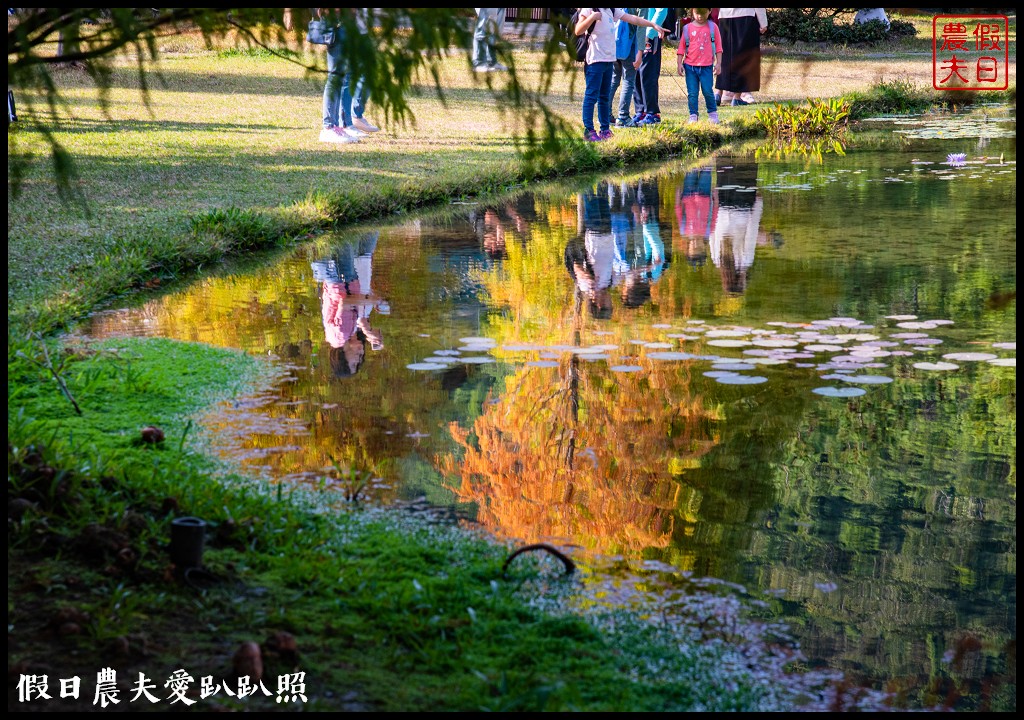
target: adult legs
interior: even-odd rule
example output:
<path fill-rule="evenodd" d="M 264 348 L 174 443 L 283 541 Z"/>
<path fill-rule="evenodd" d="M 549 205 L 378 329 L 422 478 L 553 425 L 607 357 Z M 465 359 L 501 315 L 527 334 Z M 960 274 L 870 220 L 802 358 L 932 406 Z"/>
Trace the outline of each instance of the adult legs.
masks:
<path fill-rule="evenodd" d="M 327 69 L 328 73 L 324 88 L 323 101 L 323 128 L 328 129 L 340 125 L 340 111 L 342 103 L 342 87 L 345 76 L 342 55 L 342 39 L 338 30 L 334 43 L 327 47 Z"/>
<path fill-rule="evenodd" d="M 497 65 L 495 53 L 495 43 L 502 30 L 504 23 L 504 8 L 479 8 L 477 12 L 477 19 L 474 33 L 473 56 L 473 66 L 479 70 L 495 67 Z"/>

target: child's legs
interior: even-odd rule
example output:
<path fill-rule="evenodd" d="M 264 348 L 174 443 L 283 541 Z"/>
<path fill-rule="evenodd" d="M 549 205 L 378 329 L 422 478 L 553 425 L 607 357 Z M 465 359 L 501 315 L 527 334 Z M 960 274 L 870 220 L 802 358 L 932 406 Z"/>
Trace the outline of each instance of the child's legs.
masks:
<path fill-rule="evenodd" d="M 630 117 L 630 107 L 634 94 L 637 71 L 629 60 L 617 61 L 616 65 L 621 65 L 622 71 L 622 91 L 619 102 L 617 112 L 617 117 L 621 119 L 626 119 Z"/>
<path fill-rule="evenodd" d="M 582 119 L 585 131 L 589 132 L 594 130 L 594 113 L 595 107 L 598 103 L 600 79 L 601 74 L 597 68 L 600 63 L 589 63 L 584 66 L 585 82 L 585 88 L 582 107 Z"/>
<path fill-rule="evenodd" d="M 340 124 L 339 112 L 342 104 L 342 85 L 345 77 L 342 53 L 342 42 L 337 33 L 334 43 L 327 47 L 327 68 L 328 72 L 323 95 L 323 128 L 329 128 Z"/>
<path fill-rule="evenodd" d="M 699 68 L 686 64 L 684 68 L 687 96 L 688 109 L 691 116 L 698 115 L 698 102 L 699 80 L 697 72 Z"/>
<path fill-rule="evenodd" d="M 602 67 L 598 70 L 601 74 L 598 89 L 598 97 L 597 112 L 599 125 L 601 131 L 606 131 L 610 129 L 611 119 L 611 80 L 613 63 L 608 62 L 604 63 L 593 63 Z"/>
<path fill-rule="evenodd" d="M 704 97 L 708 113 L 712 113 L 717 111 L 717 104 L 714 95 L 714 75 L 713 66 L 707 66 L 699 68 L 698 78 L 700 83 L 700 87 Z"/>

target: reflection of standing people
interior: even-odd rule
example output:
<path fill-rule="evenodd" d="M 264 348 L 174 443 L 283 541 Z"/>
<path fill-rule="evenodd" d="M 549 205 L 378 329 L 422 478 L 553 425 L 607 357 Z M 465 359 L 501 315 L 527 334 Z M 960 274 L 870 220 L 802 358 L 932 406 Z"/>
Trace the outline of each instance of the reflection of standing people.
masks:
<path fill-rule="evenodd" d="M 476 72 L 483 72 L 504 71 L 508 69 L 505 65 L 498 63 L 496 56 L 496 45 L 504 27 L 506 8 L 475 8 L 476 14 L 476 21 L 473 42 L 473 67 Z"/>
<path fill-rule="evenodd" d="M 717 189 L 718 209 L 710 244 L 711 259 L 721 273 L 723 289 L 730 294 L 742 294 L 746 290 L 750 268 L 753 264 L 763 209 L 762 199 L 756 188 L 757 180 L 757 164 L 738 161 L 732 168 L 724 168 L 719 175 L 719 185 Z"/>
<path fill-rule="evenodd" d="M 611 317 L 612 309 L 610 289 L 612 283 L 615 252 L 615 243 L 612 231 L 611 214 L 607 191 L 601 188 L 589 190 L 581 194 L 579 215 L 583 238 L 574 238 L 567 244 L 564 255 L 566 269 L 575 281 L 578 295 L 587 301 L 589 310 L 593 317 L 603 319 Z"/>
<path fill-rule="evenodd" d="M 721 8 L 719 12 L 719 25 L 722 31 L 723 43 L 723 68 L 715 86 L 722 91 L 722 104 L 745 105 L 756 102 L 752 93 L 760 90 L 760 38 L 768 28 L 766 8 Z"/>
<path fill-rule="evenodd" d="M 343 244 L 334 250 L 330 258 L 311 262 L 314 280 L 321 283 L 322 317 L 326 340 L 331 347 L 330 362 L 335 375 L 341 377 L 356 374 L 365 356 L 365 346 L 368 342 L 373 350 L 380 350 L 383 346 L 382 334 L 371 327 L 370 318 L 374 308 L 385 314 L 389 311 L 387 303 L 375 295 L 372 289 L 372 256 L 376 248 L 378 232 L 371 232 Z"/>
<path fill-rule="evenodd" d="M 715 228 L 715 208 L 713 203 L 712 188 L 714 169 L 713 163 L 689 170 L 686 174 L 681 188 L 677 188 L 675 210 L 680 234 L 685 245 L 684 251 L 689 264 L 696 267 L 704 266 L 707 254 L 706 248 Z"/>
<path fill-rule="evenodd" d="M 634 217 L 641 230 L 641 235 L 633 249 L 633 262 L 622 278 L 621 295 L 624 307 L 640 307 L 651 298 L 651 285 L 657 282 L 669 264 L 665 246 L 661 236 L 659 216 L 659 194 L 656 180 L 641 180 L 637 186 L 634 207 Z"/>

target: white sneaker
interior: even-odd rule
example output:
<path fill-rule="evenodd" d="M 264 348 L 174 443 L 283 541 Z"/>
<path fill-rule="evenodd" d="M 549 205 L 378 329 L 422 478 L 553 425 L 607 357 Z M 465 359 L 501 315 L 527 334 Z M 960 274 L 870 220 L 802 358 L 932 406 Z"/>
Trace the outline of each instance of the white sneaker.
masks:
<path fill-rule="evenodd" d="M 329 143 L 344 144 L 358 142 L 358 140 L 347 135 L 339 127 L 323 128 L 320 134 L 320 141 Z"/>
<path fill-rule="evenodd" d="M 358 129 L 353 126 L 347 126 L 343 128 L 343 132 L 350 137 L 354 138 L 358 140 L 368 135 L 369 134 Z"/>
<path fill-rule="evenodd" d="M 352 126 L 353 127 L 365 133 L 373 133 L 378 132 L 380 128 L 370 123 L 364 118 L 354 118 Z"/>

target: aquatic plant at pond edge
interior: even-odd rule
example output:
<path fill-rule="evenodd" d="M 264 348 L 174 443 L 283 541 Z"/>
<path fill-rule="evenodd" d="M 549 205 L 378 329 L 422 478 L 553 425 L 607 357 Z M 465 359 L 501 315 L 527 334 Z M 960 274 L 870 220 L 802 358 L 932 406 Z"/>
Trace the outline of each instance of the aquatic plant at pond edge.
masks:
<path fill-rule="evenodd" d="M 810 98 L 807 105 L 784 105 L 778 104 L 759 108 L 755 115 L 770 138 L 790 139 L 807 136 L 818 137 L 824 136 L 833 138 L 842 136 L 848 125 L 852 104 L 850 100 L 843 98 L 820 99 Z"/>

